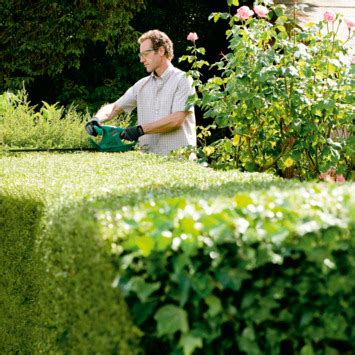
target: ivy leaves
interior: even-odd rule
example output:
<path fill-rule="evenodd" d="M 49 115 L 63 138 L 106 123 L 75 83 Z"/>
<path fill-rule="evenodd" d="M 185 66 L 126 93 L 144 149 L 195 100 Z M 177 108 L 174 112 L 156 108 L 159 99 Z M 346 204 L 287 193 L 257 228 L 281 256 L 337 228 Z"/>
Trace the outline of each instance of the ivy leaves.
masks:
<path fill-rule="evenodd" d="M 335 256 L 345 247 L 351 249 L 350 235 L 346 225 L 349 211 L 347 203 L 351 187 L 335 186 L 328 194 L 316 185 L 296 186 L 288 192 L 275 189 L 254 193 L 241 192 L 230 198 L 213 200 L 176 198 L 144 203 L 123 211 L 117 220 L 114 214 L 106 216 L 115 231 L 114 241 L 120 240 L 123 247 L 119 252 L 113 251 L 120 266 L 120 280 L 118 284 L 125 294 L 125 298 L 131 307 L 134 320 L 146 334 L 146 339 L 163 344 L 171 351 L 182 351 L 186 354 L 190 354 L 200 348 L 207 349 L 217 343 L 222 352 L 232 347 L 248 353 L 276 352 L 283 340 L 292 338 L 296 349 L 300 349 L 305 339 L 312 341 L 314 331 L 330 338 L 331 326 L 327 321 L 337 300 L 329 296 L 330 289 L 337 293 L 342 292 L 349 295 L 350 289 L 344 284 L 334 287 L 336 279 L 343 278 L 338 273 L 340 259 Z M 318 324 L 313 313 L 307 319 L 308 305 L 316 297 L 320 309 L 327 308 L 324 316 Z M 338 328 L 336 338 L 345 341 L 348 330 L 345 315 L 340 315 L 337 319 Z M 224 338 L 223 331 L 227 327 L 233 335 L 233 340 Z M 126 226 L 124 235 L 120 233 L 122 223 Z M 300 330 L 298 322 L 303 324 Z"/>

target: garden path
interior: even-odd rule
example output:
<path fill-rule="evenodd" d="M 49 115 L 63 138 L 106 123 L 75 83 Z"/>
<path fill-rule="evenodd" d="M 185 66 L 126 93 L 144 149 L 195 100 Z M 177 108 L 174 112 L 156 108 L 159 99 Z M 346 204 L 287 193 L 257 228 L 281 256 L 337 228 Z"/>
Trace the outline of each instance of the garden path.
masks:
<path fill-rule="evenodd" d="M 304 13 L 299 17 L 300 22 L 307 22 L 312 21 L 317 22 L 322 19 L 325 11 L 331 11 L 342 14 L 346 18 L 351 19 L 355 21 L 355 1 L 351 0 L 302 0 L 298 1 L 292 0 L 283 0 L 277 2 L 282 3 L 288 6 L 292 6 L 296 2 L 301 3 L 307 5 L 304 9 Z M 346 26 L 342 24 L 339 29 L 338 36 L 345 41 L 348 37 L 349 32 Z M 347 44 L 351 49 L 351 54 L 355 54 L 355 35 Z"/>

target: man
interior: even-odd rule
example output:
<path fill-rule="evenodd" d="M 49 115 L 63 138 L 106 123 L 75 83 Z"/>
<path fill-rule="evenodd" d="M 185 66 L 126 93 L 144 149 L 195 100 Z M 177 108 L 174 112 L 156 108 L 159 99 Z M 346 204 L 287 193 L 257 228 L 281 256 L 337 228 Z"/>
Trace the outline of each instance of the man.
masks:
<path fill-rule="evenodd" d="M 126 91 L 124 95 L 115 102 L 102 107 L 88 124 L 86 128 L 90 135 L 93 131 L 93 125 L 109 121 L 123 111 L 130 112 L 137 107 L 138 125 L 126 128 L 121 134 L 121 138 L 132 141 L 139 141 L 141 147 L 148 152 L 164 155 L 175 149 L 189 145 L 196 146 L 196 137 L 194 107 L 188 107 L 186 102 L 189 96 L 194 94 L 191 78 L 187 78 L 184 72 L 174 67 L 171 63 L 173 56 L 173 45 L 170 39 L 165 33 L 158 30 L 152 30 L 145 33 L 139 38 L 140 50 L 139 56 L 140 60 L 150 75 L 140 80 Z"/>

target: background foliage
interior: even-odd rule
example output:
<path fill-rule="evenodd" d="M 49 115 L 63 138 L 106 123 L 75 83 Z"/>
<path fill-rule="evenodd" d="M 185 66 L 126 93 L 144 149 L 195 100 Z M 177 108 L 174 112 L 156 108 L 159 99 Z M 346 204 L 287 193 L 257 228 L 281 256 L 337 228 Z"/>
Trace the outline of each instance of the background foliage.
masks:
<path fill-rule="evenodd" d="M 44 100 L 63 101 L 67 105 L 78 99 L 89 101 L 90 97 L 98 97 L 103 101 L 111 98 L 107 93 L 107 87 L 113 84 L 108 80 L 112 74 L 122 80 L 123 71 L 113 66 L 117 63 L 117 54 L 123 58 L 137 48 L 135 43 L 138 33 L 129 25 L 134 14 L 143 8 L 144 4 L 143 0 L 118 1 L 101 0 L 95 1 L 43 1 L 5 0 L 1 2 L 0 21 L 0 41 L 1 45 L 0 58 L 1 66 L 0 85 L 1 91 L 21 88 L 24 83 L 35 100 Z M 102 78 L 103 72 L 108 72 Z M 81 80 L 76 80 L 80 76 Z"/>
<path fill-rule="evenodd" d="M 185 51 L 187 34 L 192 31 L 198 32 L 202 43 L 209 51 L 209 55 L 215 59 L 226 46 L 224 35 L 225 25 L 206 26 L 207 16 L 214 11 L 224 11 L 226 6 L 225 1 L 215 0 L 165 0 L 85 1 L 76 2 L 60 1 L 45 1 L 5 0 L 1 2 L 0 21 L 0 92 L 21 89 L 24 83 L 32 103 L 39 104 L 44 100 L 50 104 L 58 102 L 67 107 L 74 102 L 83 112 L 88 107 L 91 114 L 104 103 L 114 101 L 133 83 L 146 74 L 137 58 L 138 46 L 136 42 L 139 33 L 155 28 L 165 31 L 172 39 L 175 45 L 175 58 L 180 57 Z M 241 1 L 250 5 L 253 1 Z"/>

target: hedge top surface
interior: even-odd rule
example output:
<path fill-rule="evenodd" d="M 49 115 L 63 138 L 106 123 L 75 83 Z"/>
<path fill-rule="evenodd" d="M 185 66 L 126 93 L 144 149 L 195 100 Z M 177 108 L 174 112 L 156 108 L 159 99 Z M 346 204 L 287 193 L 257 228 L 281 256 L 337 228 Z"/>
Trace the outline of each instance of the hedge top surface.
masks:
<path fill-rule="evenodd" d="M 86 199 L 91 200 L 111 196 L 115 196 L 126 199 L 136 198 L 140 195 L 162 195 L 171 194 L 175 196 L 183 193 L 212 196 L 223 193 L 227 195 L 245 189 L 267 188 L 270 184 L 281 180 L 269 174 L 247 173 L 241 173 L 237 171 L 223 172 L 204 167 L 192 162 L 184 161 L 135 152 L 130 152 L 122 154 L 92 153 L 85 153 L 81 152 L 76 154 L 26 153 L 1 157 L 2 190 L 6 193 L 35 196 L 46 204 L 52 201 L 58 203 L 58 199 L 66 203 Z"/>
<path fill-rule="evenodd" d="M 345 193 L 354 195 L 354 183 L 334 184 L 299 183 L 291 181 L 286 181 L 269 174 L 214 171 L 193 162 L 185 161 L 137 152 L 107 154 L 107 153 L 81 153 L 75 154 L 31 153 L 2 156 L 1 182 L 2 195 L 21 199 L 25 197 L 41 203 L 46 207 L 47 213 L 53 213 L 67 206 L 71 209 L 81 206 L 90 207 L 91 213 L 103 210 L 117 210 L 124 206 L 137 205 L 141 203 L 169 198 L 183 197 L 203 204 L 203 200 L 216 201 L 228 206 L 236 195 L 245 194 L 261 204 L 265 193 L 273 199 L 292 191 L 296 194 L 312 196 L 322 191 L 323 198 Z M 298 208 L 296 203 L 294 208 Z"/>

